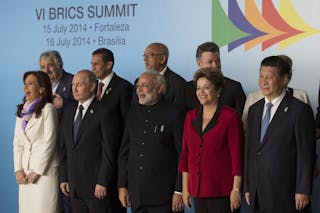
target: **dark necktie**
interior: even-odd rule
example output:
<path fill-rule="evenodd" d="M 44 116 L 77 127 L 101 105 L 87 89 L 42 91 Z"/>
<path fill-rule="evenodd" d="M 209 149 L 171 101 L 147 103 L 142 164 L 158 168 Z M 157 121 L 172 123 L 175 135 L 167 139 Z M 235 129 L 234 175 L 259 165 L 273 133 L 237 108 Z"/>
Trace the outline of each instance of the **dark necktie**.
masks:
<path fill-rule="evenodd" d="M 83 112 L 82 114 L 83 109 L 84 109 L 82 105 L 80 105 L 78 109 L 78 114 L 74 123 L 74 140 L 75 142 L 78 134 L 79 127 L 81 123 L 82 119 L 82 116 Z"/>
<path fill-rule="evenodd" d="M 264 118 L 262 119 L 261 126 L 261 134 L 260 141 L 261 143 L 263 139 L 266 131 L 268 127 L 270 121 L 271 109 L 273 105 L 271 102 L 268 102 L 266 105 L 266 112 Z"/>
<path fill-rule="evenodd" d="M 98 89 L 97 100 L 100 101 L 102 97 L 102 91 L 104 84 L 101 82 L 99 82 Z"/>

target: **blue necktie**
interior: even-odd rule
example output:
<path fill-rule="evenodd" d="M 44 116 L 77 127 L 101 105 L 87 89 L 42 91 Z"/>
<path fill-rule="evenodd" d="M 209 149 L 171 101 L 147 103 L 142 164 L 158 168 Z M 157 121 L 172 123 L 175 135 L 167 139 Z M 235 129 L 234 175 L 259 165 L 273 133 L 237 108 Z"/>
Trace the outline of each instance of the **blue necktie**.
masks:
<path fill-rule="evenodd" d="M 274 105 L 270 102 L 269 101 L 266 105 L 266 112 L 264 118 L 262 119 L 261 126 L 261 134 L 260 141 L 261 143 L 263 139 L 266 131 L 268 127 L 270 119 L 271 109 L 271 107 Z"/>
<path fill-rule="evenodd" d="M 85 108 L 81 105 L 80 104 L 78 111 L 79 109 L 78 114 L 74 123 L 74 140 L 75 142 L 78 134 L 79 127 L 81 123 L 82 119 L 82 113 L 83 115 L 82 110 Z"/>

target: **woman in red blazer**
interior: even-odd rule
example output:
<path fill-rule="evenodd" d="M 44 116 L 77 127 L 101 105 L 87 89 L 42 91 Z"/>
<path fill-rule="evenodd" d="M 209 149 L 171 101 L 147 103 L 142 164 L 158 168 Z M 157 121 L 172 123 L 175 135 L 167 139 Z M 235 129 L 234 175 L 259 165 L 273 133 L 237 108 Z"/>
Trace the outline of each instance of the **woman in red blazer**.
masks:
<path fill-rule="evenodd" d="M 237 112 L 228 106 L 223 106 L 219 104 L 219 97 L 224 84 L 224 78 L 220 70 L 209 68 L 202 68 L 197 71 L 194 76 L 194 81 L 197 87 L 196 94 L 202 106 L 189 111 L 186 116 L 184 125 L 183 148 L 179 165 L 179 170 L 183 176 L 183 189 L 182 191 L 184 204 L 189 208 L 191 204 L 191 197 L 194 197 L 195 213 L 218 212 L 239 212 L 241 201 L 241 197 L 240 193 L 243 170 L 243 155 L 244 137 L 241 120 Z"/>

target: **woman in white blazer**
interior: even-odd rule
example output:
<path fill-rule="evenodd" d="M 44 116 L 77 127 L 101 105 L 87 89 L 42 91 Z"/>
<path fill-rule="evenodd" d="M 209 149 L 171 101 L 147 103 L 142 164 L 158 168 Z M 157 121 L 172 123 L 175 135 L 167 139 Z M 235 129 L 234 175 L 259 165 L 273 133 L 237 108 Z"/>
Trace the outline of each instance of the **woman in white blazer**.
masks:
<path fill-rule="evenodd" d="M 24 99 L 23 103 L 17 106 L 16 121 L 13 144 L 14 150 L 14 169 L 17 183 L 19 184 L 19 213 L 57 213 L 58 167 L 58 158 L 56 150 L 57 117 L 55 108 L 52 104 L 52 93 L 50 80 L 46 73 L 38 71 L 25 72 L 23 79 L 24 83 Z"/>

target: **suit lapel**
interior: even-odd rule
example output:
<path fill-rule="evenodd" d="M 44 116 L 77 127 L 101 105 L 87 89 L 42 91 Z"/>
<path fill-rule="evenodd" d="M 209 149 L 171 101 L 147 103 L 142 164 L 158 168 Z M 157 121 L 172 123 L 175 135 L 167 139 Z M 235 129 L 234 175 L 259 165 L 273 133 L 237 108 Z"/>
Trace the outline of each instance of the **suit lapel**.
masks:
<path fill-rule="evenodd" d="M 117 79 L 116 79 L 117 77 L 115 73 L 114 74 L 109 83 L 102 97 L 101 101 L 104 99 L 108 99 L 108 95 L 109 97 L 112 93 L 113 88 L 116 84 Z"/>
<path fill-rule="evenodd" d="M 35 113 L 33 113 L 30 119 L 27 124 L 26 129 L 25 127 L 25 132 L 29 132 L 27 131 L 36 123 L 37 119 L 35 117 Z"/>
<path fill-rule="evenodd" d="M 285 96 L 278 107 L 270 123 L 269 124 L 262 142 L 261 145 L 262 146 L 266 143 L 276 128 L 278 128 L 278 124 L 283 120 L 286 120 L 288 113 L 287 113 L 290 108 L 289 106 L 290 104 L 290 99 L 289 94 L 286 94 Z M 260 119 L 260 127 L 261 125 L 261 117 Z M 261 114 L 262 116 L 262 113 Z"/>
<path fill-rule="evenodd" d="M 95 97 L 92 102 L 89 106 L 83 118 L 79 127 L 78 135 L 75 142 L 74 141 L 73 148 L 78 144 L 87 124 L 90 123 L 93 118 L 95 113 L 95 109 L 97 104 L 97 101 Z"/>
<path fill-rule="evenodd" d="M 256 141 L 256 145 L 261 146 L 262 144 L 261 142 L 260 144 L 261 138 L 261 124 L 262 118 L 264 107 L 265 102 L 263 98 L 262 100 L 261 100 L 257 103 L 257 107 L 255 113 L 254 119 L 255 119 L 253 128 L 255 128 L 257 129 L 253 131 L 255 135 Z"/>
<path fill-rule="evenodd" d="M 66 85 L 64 81 L 65 70 L 64 72 L 63 70 L 62 76 L 61 76 L 59 84 L 55 92 L 56 93 L 60 94 L 60 95 L 65 93 L 67 89 Z"/>

